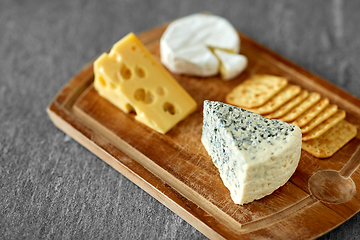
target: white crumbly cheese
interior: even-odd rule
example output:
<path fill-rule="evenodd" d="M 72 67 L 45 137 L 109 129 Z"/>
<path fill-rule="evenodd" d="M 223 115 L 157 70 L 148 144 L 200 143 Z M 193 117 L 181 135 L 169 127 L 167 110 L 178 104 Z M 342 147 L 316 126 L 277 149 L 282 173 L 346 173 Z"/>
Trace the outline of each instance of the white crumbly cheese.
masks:
<path fill-rule="evenodd" d="M 259 115 L 237 107 L 219 102 L 204 101 L 202 142 L 212 159 L 214 164 L 218 169 L 225 186 L 230 190 L 231 197 L 236 204 L 244 204 L 263 197 L 270 194 L 277 189 L 285 184 L 296 170 L 301 154 L 301 131 L 299 127 L 277 120 L 271 120 Z"/>
<path fill-rule="evenodd" d="M 219 61 L 212 51 L 212 49 L 223 49 L 235 53 L 239 53 L 240 47 L 240 39 L 237 32 L 231 24 L 225 19 L 217 16 L 206 14 L 195 14 L 176 20 L 169 24 L 162 36 L 160 42 L 161 62 L 171 71 L 175 73 L 206 77 L 218 74 L 220 65 Z"/>
<path fill-rule="evenodd" d="M 232 53 L 223 50 L 217 49 L 213 51 L 220 61 L 220 70 L 221 78 L 224 80 L 230 80 L 234 78 L 240 74 L 246 67 L 248 62 L 247 58 L 244 55 Z"/>

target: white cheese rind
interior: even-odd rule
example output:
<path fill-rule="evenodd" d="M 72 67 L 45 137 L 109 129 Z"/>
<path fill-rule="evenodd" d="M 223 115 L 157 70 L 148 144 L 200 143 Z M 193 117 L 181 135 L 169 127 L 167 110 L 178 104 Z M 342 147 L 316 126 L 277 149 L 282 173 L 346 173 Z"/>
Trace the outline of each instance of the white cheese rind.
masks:
<path fill-rule="evenodd" d="M 234 53 L 230 53 L 219 49 L 215 49 L 214 52 L 220 61 L 220 70 L 221 78 L 224 80 L 230 80 L 236 77 L 241 73 L 244 71 L 247 66 L 248 62 L 247 58 L 243 55 Z"/>
<path fill-rule="evenodd" d="M 276 120 L 271 120 L 259 115 L 237 107 L 219 102 L 204 101 L 202 142 L 212 159 L 214 164 L 218 169 L 225 186 L 230 190 L 231 197 L 236 204 L 244 204 L 263 197 L 270 194 L 277 189 L 285 184 L 295 171 L 298 165 L 301 153 L 301 132 L 299 127 Z"/>
<path fill-rule="evenodd" d="M 206 77 L 218 74 L 219 70 L 219 61 L 209 48 L 215 48 L 222 49 L 239 54 L 240 46 L 240 39 L 234 27 L 225 19 L 217 16 L 206 14 L 194 14 L 174 21 L 167 27 L 161 38 L 160 43 L 161 62 L 171 71 L 175 73 Z"/>

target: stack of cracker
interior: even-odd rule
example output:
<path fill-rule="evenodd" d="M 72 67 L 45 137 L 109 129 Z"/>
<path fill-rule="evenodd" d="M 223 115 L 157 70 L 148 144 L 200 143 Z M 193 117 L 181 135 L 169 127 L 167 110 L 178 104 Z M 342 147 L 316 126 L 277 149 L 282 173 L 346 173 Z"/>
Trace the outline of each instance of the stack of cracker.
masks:
<path fill-rule="evenodd" d="M 322 98 L 320 94 L 316 92 L 310 92 L 296 85 L 290 84 L 286 78 L 270 75 L 262 74 L 258 74 L 247 79 L 232 90 L 226 97 L 226 102 L 228 103 L 262 115 L 271 119 L 276 119 L 296 125 L 301 128 L 303 142 L 302 148 L 318 158 L 327 158 L 331 156 L 353 138 L 357 135 L 357 130 L 355 126 L 345 120 L 346 114 L 344 110 L 339 109 L 337 105 L 331 104 L 328 98 Z"/>

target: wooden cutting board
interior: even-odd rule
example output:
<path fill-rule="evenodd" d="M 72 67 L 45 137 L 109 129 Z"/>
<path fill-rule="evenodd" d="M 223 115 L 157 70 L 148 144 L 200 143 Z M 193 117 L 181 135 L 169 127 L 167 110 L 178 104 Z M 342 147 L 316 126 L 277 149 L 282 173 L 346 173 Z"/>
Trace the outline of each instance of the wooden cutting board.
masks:
<path fill-rule="evenodd" d="M 243 34 L 239 33 L 241 40 L 241 53 L 247 56 L 249 61 L 248 68 L 236 79 L 226 82 L 217 77 L 201 78 L 190 77 L 173 74 L 174 78 L 181 84 L 198 103 L 197 111 L 180 123 L 165 135 L 160 134 L 137 122 L 132 114 L 126 114 L 98 95 L 92 85 L 94 77 L 92 62 L 71 79 L 57 95 L 46 110 L 54 124 L 180 216 L 208 237 L 212 239 L 260 239 L 264 238 L 287 239 L 305 239 L 318 237 L 333 229 L 351 217 L 360 210 L 360 172 L 358 168 L 360 157 L 356 156 L 350 161 L 351 156 L 355 154 L 360 143 L 360 99 L 353 96 L 266 48 Z M 223 184 L 218 172 L 200 141 L 202 128 L 202 111 L 204 99 L 224 101 L 227 93 L 246 78 L 257 73 L 272 74 L 287 77 L 290 83 L 296 84 L 310 91 L 316 91 L 347 112 L 346 120 L 355 125 L 358 130 L 358 135 L 333 156 L 326 159 L 319 159 L 302 150 L 300 163 L 295 173 L 286 184 L 267 197 L 242 206 L 233 203 L 228 190 Z M 156 58 L 160 60 L 159 47 L 159 40 L 167 25 L 163 25 L 143 33 L 138 36 Z"/>

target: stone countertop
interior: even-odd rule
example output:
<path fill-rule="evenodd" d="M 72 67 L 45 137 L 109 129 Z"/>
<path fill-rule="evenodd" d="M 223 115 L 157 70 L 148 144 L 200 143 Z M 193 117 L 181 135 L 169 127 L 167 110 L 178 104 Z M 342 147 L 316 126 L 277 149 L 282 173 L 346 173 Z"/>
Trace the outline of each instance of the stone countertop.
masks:
<path fill-rule="evenodd" d="M 289 1 L 285 0 L 267 1 L 248 1 L 184 0 L 123 0 L 87 1 L 83 0 L 51 1 L 41 1 L 1 0 L 0 5 L 0 184 L 0 236 L 5 239 L 204 239 L 207 238 L 163 205 L 54 126 L 46 114 L 46 108 L 58 91 L 84 66 L 129 32 L 139 33 L 170 20 L 193 13 L 206 11 L 226 18 L 240 31 L 280 54 L 360 98 L 360 13 L 360 1 L 354 0 Z M 320 239 L 352 239 L 360 237 L 360 213 Z"/>

